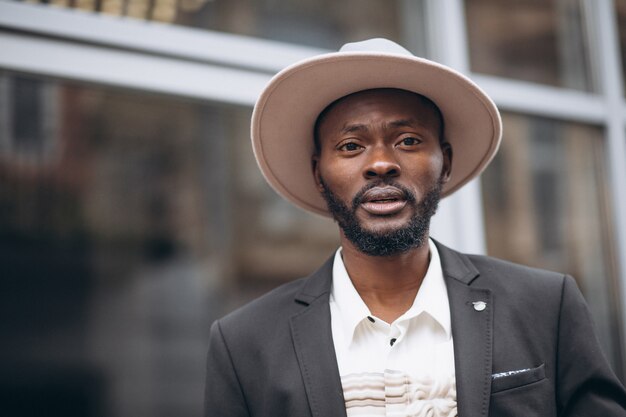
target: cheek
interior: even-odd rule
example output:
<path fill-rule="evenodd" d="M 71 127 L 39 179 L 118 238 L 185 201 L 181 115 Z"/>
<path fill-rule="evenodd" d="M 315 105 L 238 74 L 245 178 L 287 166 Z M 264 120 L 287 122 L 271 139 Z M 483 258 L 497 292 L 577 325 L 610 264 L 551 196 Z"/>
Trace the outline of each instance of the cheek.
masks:
<path fill-rule="evenodd" d="M 356 164 L 345 161 L 329 161 L 320 160 L 318 167 L 319 174 L 321 178 L 330 190 L 335 194 L 345 199 L 352 193 L 354 188 L 358 187 L 358 182 L 360 177 L 358 168 L 355 167 Z"/>
<path fill-rule="evenodd" d="M 444 167 L 444 160 L 443 156 L 440 152 L 437 156 L 433 157 L 432 170 L 432 175 L 437 179 L 439 179 L 443 173 Z"/>
<path fill-rule="evenodd" d="M 419 181 L 417 183 L 428 183 L 439 179 L 442 174 L 444 165 L 443 156 L 440 152 L 439 154 L 425 156 L 416 160 L 414 159 L 404 164 L 403 171 Z"/>

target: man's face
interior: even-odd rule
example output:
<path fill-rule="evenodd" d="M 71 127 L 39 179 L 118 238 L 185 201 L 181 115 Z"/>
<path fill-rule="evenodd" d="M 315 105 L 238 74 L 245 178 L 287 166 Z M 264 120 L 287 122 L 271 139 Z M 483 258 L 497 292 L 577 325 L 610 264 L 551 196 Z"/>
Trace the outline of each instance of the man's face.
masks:
<path fill-rule="evenodd" d="M 355 93 L 340 100 L 323 116 L 318 125 L 319 153 L 313 157 L 315 177 L 320 191 L 328 203 L 329 209 L 350 241 L 363 252 L 373 256 L 393 255 L 424 244 L 428 233 L 430 218 L 436 210 L 442 186 L 449 180 L 451 157 L 449 145 L 441 145 L 439 139 L 441 122 L 435 110 L 416 94 L 400 90 L 378 89 Z"/>

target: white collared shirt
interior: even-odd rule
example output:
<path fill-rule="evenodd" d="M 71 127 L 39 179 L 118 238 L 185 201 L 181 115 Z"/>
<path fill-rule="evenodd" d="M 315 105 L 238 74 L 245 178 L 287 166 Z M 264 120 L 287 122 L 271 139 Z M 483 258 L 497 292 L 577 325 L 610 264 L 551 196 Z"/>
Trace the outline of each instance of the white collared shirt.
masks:
<path fill-rule="evenodd" d="M 390 324 L 372 315 L 354 287 L 349 277 L 341 256 L 341 247 L 336 253 L 333 266 L 333 281 L 330 299 L 332 333 L 348 416 L 420 416 L 447 417 L 456 416 L 456 393 L 453 346 L 451 331 L 449 302 L 438 252 L 433 242 L 429 239 L 430 261 L 428 269 L 412 306 L 401 316 Z"/>

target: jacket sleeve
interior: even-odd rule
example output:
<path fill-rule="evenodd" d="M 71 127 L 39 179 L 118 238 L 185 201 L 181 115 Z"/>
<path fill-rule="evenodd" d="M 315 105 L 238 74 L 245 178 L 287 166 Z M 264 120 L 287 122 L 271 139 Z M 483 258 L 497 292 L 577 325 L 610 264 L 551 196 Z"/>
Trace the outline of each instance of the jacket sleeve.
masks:
<path fill-rule="evenodd" d="M 233 361 L 223 336 L 220 326 L 219 321 L 215 321 L 211 327 L 209 341 L 204 408 L 204 417 L 248 417 L 249 415 L 245 399 L 237 374 L 233 365 Z"/>
<path fill-rule="evenodd" d="M 566 276 L 563 283 L 558 333 L 557 370 L 556 380 L 557 392 L 558 415 L 562 417 L 599 416 L 626 417 L 626 393 L 622 385 L 612 371 L 600 347 L 588 308 L 572 277 Z"/>

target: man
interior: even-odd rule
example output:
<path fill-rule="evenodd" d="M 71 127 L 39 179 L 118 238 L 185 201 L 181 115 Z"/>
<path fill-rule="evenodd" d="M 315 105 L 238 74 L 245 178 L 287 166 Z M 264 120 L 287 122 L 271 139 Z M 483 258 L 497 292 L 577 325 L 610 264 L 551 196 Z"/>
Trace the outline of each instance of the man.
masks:
<path fill-rule="evenodd" d="M 333 217 L 340 227 L 341 247 L 333 257 L 309 277 L 289 283 L 214 323 L 211 329 L 205 402 L 206 416 L 460 416 L 626 416 L 626 395 L 600 350 L 585 303 L 572 278 L 555 273 L 533 269 L 482 256 L 463 255 L 429 239 L 429 223 L 439 201 L 479 174 L 495 154 L 502 134 L 498 110 L 485 93 L 465 77 L 441 65 L 415 57 L 401 47 L 387 40 L 375 39 L 344 46 L 339 53 L 327 54 L 297 63 L 275 76 L 257 102 L 253 115 L 252 136 L 256 158 L 268 182 L 285 198 L 306 210 Z"/>

